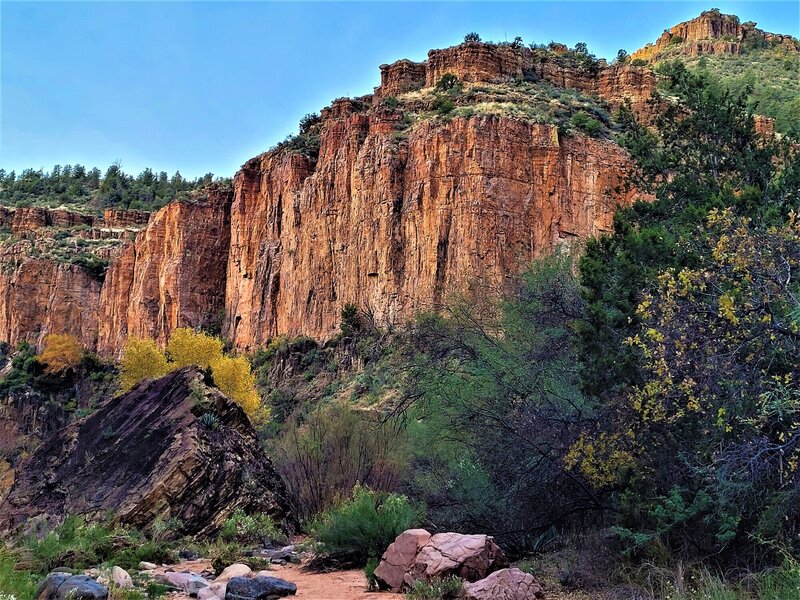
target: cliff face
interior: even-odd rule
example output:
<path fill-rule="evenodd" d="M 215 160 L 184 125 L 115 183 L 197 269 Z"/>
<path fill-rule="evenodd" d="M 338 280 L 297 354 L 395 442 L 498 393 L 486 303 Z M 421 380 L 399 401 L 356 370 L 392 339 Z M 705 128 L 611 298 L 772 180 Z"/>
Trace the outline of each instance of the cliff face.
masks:
<path fill-rule="evenodd" d="M 95 242 L 114 241 L 114 246 L 98 246 L 94 253 L 111 261 L 102 278 L 78 265 L 64 265 L 53 259 L 4 258 L 0 289 L 0 339 L 40 341 L 47 332 L 68 332 L 105 355 L 117 355 L 128 336 L 152 337 L 164 344 L 175 327 L 214 326 L 221 319 L 222 334 L 240 348 L 252 348 L 279 334 L 306 334 L 324 339 L 336 333 L 342 307 L 349 302 L 371 311 L 380 324 L 396 323 L 435 306 L 477 278 L 501 290 L 536 257 L 562 247 L 573 249 L 584 239 L 609 229 L 615 208 L 633 201 L 636 192 L 622 190 L 630 164 L 625 152 L 609 140 L 559 134 L 559 127 L 496 113 L 438 119 L 427 104 L 433 93 L 392 103 L 383 101 L 435 83 L 446 73 L 454 73 L 461 82 L 513 85 L 517 98 L 539 82 L 576 89 L 605 101 L 611 110 L 628 101 L 643 116 L 656 82 L 649 68 L 592 63 L 581 67 L 568 52 L 476 43 L 431 52 L 426 63 L 403 61 L 381 67 L 381 85 L 371 97 L 338 100 L 322 112 L 318 157 L 311 158 L 289 148 L 280 148 L 248 161 L 235 178 L 233 191 L 214 188 L 203 202 L 171 204 L 153 215 L 108 211 L 74 235 Z M 23 236 L 47 239 L 57 219 L 70 227 L 70 218 L 39 209 L 0 212 L 0 224 Z"/>
<path fill-rule="evenodd" d="M 113 354 L 119 350 L 128 336 L 153 338 L 162 343 L 166 343 L 170 331 L 178 327 L 208 326 L 220 319 L 220 313 L 224 306 L 225 275 L 230 234 L 230 213 L 231 193 L 226 190 L 213 190 L 205 200 L 193 203 L 173 203 L 160 210 L 151 218 L 147 227 L 111 264 L 99 296 L 100 318 L 97 348 L 103 354 Z"/>
<path fill-rule="evenodd" d="M 273 152 L 248 162 L 236 178 L 231 223 L 233 232 L 228 270 L 225 333 L 238 347 L 253 347 L 278 334 L 304 334 L 325 338 L 337 332 L 341 309 L 347 302 L 369 308 L 381 324 L 411 318 L 416 310 L 433 308 L 450 292 L 461 288 L 477 276 L 500 288 L 537 256 L 608 229 L 615 206 L 631 202 L 632 194 L 617 193 L 629 165 L 625 152 L 612 143 L 578 136 L 560 139 L 556 128 L 499 117 L 457 118 L 448 123 L 425 122 L 414 128 L 405 143 L 399 144 L 390 136 L 377 131 L 366 114 L 350 112 L 343 105 L 324 122 L 320 157 L 313 174 L 309 160 Z"/>
<path fill-rule="evenodd" d="M 193 202 L 169 204 L 152 216 L 139 211 L 106 211 L 105 218 L 93 220 L 91 229 L 77 230 L 77 241 L 111 239 L 111 245 L 96 245 L 88 252 L 97 259 L 111 264 L 105 274 L 72 262 L 56 252 L 45 253 L 57 246 L 52 218 L 46 209 L 16 209 L 13 222 L 28 224 L 16 231 L 25 237 L 0 249 L 0 338 L 13 344 L 24 340 L 41 347 L 43 339 L 50 332 L 72 334 L 86 347 L 108 355 L 117 354 L 128 336 L 152 337 L 164 343 L 172 328 L 219 325 L 224 304 L 226 266 L 230 235 L 230 207 L 232 191 L 212 188 L 206 198 Z"/>
<path fill-rule="evenodd" d="M 70 332 L 86 347 L 92 348 L 96 345 L 98 326 L 100 282 L 85 269 L 77 265 L 63 263 L 50 259 L 20 258 L 16 261 L 9 252 L 2 255 L 3 267 L 0 271 L 0 338 L 15 344 L 23 339 L 39 346 L 45 335 L 51 332 Z"/>
<path fill-rule="evenodd" d="M 757 44 L 780 45 L 791 51 L 800 51 L 800 42 L 791 36 L 766 32 L 757 28 L 753 22 L 740 23 L 739 18 L 734 15 L 723 14 L 716 10 L 702 12 L 699 17 L 679 24 L 665 31 L 653 44 L 649 44 L 632 54 L 631 58 L 649 61 L 657 61 L 666 51 L 674 48 L 677 53 L 689 56 L 696 56 L 706 54 L 726 54 L 737 55 L 742 53 L 745 44 L 749 42 Z"/>

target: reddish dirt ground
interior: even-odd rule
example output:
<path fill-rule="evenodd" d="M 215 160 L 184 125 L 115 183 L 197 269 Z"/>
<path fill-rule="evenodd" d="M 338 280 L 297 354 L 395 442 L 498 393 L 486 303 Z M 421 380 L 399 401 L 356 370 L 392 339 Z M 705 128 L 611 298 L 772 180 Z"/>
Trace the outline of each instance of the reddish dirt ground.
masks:
<path fill-rule="evenodd" d="M 288 564 L 284 566 L 273 566 L 272 570 L 276 576 L 296 584 L 298 589 L 295 598 L 309 600 L 394 600 L 404 598 L 404 594 L 366 592 L 366 578 L 361 570 L 349 570 L 326 573 L 315 573 L 303 572 L 301 565 Z"/>

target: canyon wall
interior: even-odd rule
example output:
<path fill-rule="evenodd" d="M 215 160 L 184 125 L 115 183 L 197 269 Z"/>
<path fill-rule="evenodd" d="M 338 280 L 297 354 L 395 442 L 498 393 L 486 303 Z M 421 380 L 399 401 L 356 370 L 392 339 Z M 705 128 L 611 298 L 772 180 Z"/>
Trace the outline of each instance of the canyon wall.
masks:
<path fill-rule="evenodd" d="M 168 205 L 153 215 L 108 211 L 103 218 L 85 222 L 75 217 L 78 235 L 93 240 L 112 238 L 117 243 L 103 251 L 111 264 L 102 277 L 81 266 L 31 257 L 33 245 L 73 218 L 44 209 L 0 210 L 0 224 L 25 239 L 27 251 L 11 257 L 11 246 L 3 248 L 0 282 L 0 339 L 14 343 L 23 339 L 39 344 L 47 332 L 69 332 L 103 355 L 117 356 L 127 336 L 151 337 L 164 344 L 173 328 L 202 326 L 219 331 L 239 348 L 254 348 L 276 335 L 308 335 L 324 339 L 336 334 L 342 307 L 350 302 L 370 311 L 381 325 L 399 323 L 421 310 L 435 309 L 448 295 L 479 279 L 497 289 L 507 289 L 534 258 L 561 248 L 576 249 L 584 239 L 610 229 L 614 210 L 640 196 L 623 186 L 631 164 L 626 153 L 611 140 L 560 134 L 558 127 L 496 115 L 422 119 L 405 128 L 403 108 L 386 108 L 380 100 L 434 83 L 445 73 L 453 73 L 463 82 L 545 81 L 602 97 L 614 108 L 626 101 L 643 110 L 656 86 L 653 72 L 643 67 L 597 65 L 578 70 L 556 56 L 541 61 L 530 48 L 483 44 L 466 44 L 430 53 L 427 63 L 403 61 L 381 67 L 381 85 L 371 97 L 338 100 L 322 111 L 319 153 L 313 159 L 284 146 L 248 161 L 234 179 L 233 191 L 215 187 L 202 199 Z"/>
<path fill-rule="evenodd" d="M 381 324 L 397 323 L 421 310 L 435 308 L 449 292 L 462 288 L 476 276 L 501 289 L 535 257 L 609 229 L 615 206 L 632 202 L 633 193 L 618 192 L 630 164 L 624 151 L 612 143 L 579 136 L 559 139 L 557 128 L 498 117 L 457 118 L 448 123 L 425 122 L 414 128 L 405 144 L 397 144 L 390 134 L 376 133 L 368 115 L 342 109 L 324 122 L 320 157 L 315 169 L 302 157 L 271 153 L 250 161 L 236 177 L 231 222 L 233 232 L 228 266 L 225 335 L 240 347 L 253 347 L 278 334 L 303 334 L 326 338 L 337 332 L 341 308 L 348 302 L 370 310 Z"/>
<path fill-rule="evenodd" d="M 191 203 L 175 202 L 163 208 L 152 216 L 146 229 L 137 236 L 135 242 L 128 245 L 112 263 L 107 273 L 99 296 L 100 314 L 97 349 L 101 354 L 116 354 L 127 337 L 152 338 L 164 345 L 172 329 L 180 327 L 211 327 L 220 322 L 224 303 L 226 267 L 230 235 L 230 208 L 232 193 L 228 190 L 217 189 L 210 192 L 206 198 Z"/>

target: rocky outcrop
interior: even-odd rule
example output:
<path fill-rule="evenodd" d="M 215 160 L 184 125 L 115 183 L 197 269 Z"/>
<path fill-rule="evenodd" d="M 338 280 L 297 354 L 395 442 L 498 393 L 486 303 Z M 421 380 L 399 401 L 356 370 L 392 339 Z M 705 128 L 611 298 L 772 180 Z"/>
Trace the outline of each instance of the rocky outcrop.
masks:
<path fill-rule="evenodd" d="M 105 209 L 104 213 L 102 226 L 106 228 L 115 229 L 139 229 L 143 227 L 148 223 L 152 213 L 147 211 L 135 210 L 109 209 Z"/>
<path fill-rule="evenodd" d="M 774 34 L 756 28 L 754 22 L 741 23 L 737 16 L 720 13 L 717 9 L 704 12 L 697 18 L 681 23 L 665 31 L 653 44 L 649 44 L 632 54 L 631 58 L 655 62 L 669 49 L 673 49 L 679 54 L 693 56 L 708 54 L 721 54 L 736 55 L 741 54 L 748 43 L 755 45 L 780 45 L 791 51 L 800 51 L 800 41 L 788 35 Z"/>
<path fill-rule="evenodd" d="M 211 326 L 221 321 L 221 313 L 224 308 L 225 280 L 231 231 L 230 218 L 231 190 L 215 187 L 205 198 L 192 202 L 175 202 L 163 208 L 150 218 L 147 226 L 110 266 L 99 296 L 100 309 L 97 348 L 102 354 L 113 355 L 121 349 L 127 337 L 152 338 L 165 344 L 171 331 L 179 327 Z"/>
<path fill-rule="evenodd" d="M 403 59 L 389 65 L 385 64 L 380 66 L 381 83 L 380 90 L 383 97 L 396 96 L 417 89 L 421 88 L 425 85 L 426 75 L 426 66 L 422 63 L 416 63 L 407 59 Z"/>
<path fill-rule="evenodd" d="M 240 347 L 254 347 L 279 334 L 304 334 L 326 339 L 337 331 L 342 306 L 349 302 L 372 310 L 381 325 L 411 318 L 416 311 L 430 309 L 478 277 L 502 289 L 534 258 L 610 229 L 614 208 L 631 203 L 635 193 L 622 189 L 630 164 L 626 153 L 612 142 L 582 137 L 559 137 L 557 127 L 527 123 L 503 117 L 456 118 L 448 123 L 428 121 L 416 125 L 403 143 L 375 129 L 367 114 L 339 103 L 324 122 L 318 163 L 304 157 L 275 151 L 249 161 L 235 177 L 235 195 L 231 211 L 231 242 L 228 268 L 224 335 Z"/>
<path fill-rule="evenodd" d="M 534 49 L 521 45 L 503 45 L 475 42 L 429 52 L 427 61 L 420 63 L 403 60 L 381 67 L 381 86 L 374 91 L 376 100 L 389 96 L 393 96 L 425 86 L 432 87 L 446 74 L 453 74 L 463 83 L 507 83 L 529 79 L 540 79 L 564 88 L 572 88 L 604 98 L 614 109 L 629 101 L 635 111 L 647 112 L 645 105 L 656 89 L 656 76 L 649 68 L 629 65 L 606 65 L 603 61 L 590 66 L 580 66 L 577 62 L 566 58 L 567 49 Z"/>
<path fill-rule="evenodd" d="M 451 576 L 456 576 L 468 582 L 479 581 L 494 571 L 508 566 L 508 562 L 502 551 L 494 542 L 492 536 L 482 535 L 467 535 L 455 533 L 443 533 L 432 535 L 421 529 L 404 531 L 387 549 L 375 571 L 375 576 L 381 586 L 396 591 L 411 588 L 416 581 L 431 581 Z"/>
<path fill-rule="evenodd" d="M 188 366 L 156 381 L 145 381 L 123 396 L 111 399 L 91 415 L 62 429 L 48 440 L 28 459 L 22 463 L 11 491 L 0 507 L 0 524 L 4 530 L 13 530 L 32 517 L 60 520 L 66 515 L 82 515 L 88 518 L 104 518 L 111 513 L 119 522 L 146 529 L 158 518 L 167 519 L 173 517 L 180 519 L 187 534 L 213 532 L 236 510 L 265 512 L 291 527 L 283 486 L 270 461 L 262 452 L 255 432 L 241 408 L 216 390 L 204 385 L 202 371 Z"/>

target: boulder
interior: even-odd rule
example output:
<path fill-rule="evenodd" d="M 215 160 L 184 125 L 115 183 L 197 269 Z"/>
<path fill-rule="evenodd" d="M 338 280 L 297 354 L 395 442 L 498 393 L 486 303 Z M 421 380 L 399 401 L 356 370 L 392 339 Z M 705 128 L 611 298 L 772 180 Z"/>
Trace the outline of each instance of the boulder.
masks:
<path fill-rule="evenodd" d="M 224 600 L 227 587 L 227 582 L 222 582 L 214 581 L 207 587 L 202 588 L 198 593 L 198 600 Z"/>
<path fill-rule="evenodd" d="M 405 577 L 412 565 L 415 558 L 420 550 L 431 538 L 431 534 L 423 529 L 411 529 L 400 534 L 384 553 L 379 564 L 374 573 L 375 577 L 387 587 L 398 592 L 403 586 Z"/>
<path fill-rule="evenodd" d="M 225 600 L 271 600 L 275 598 L 283 597 L 296 594 L 297 588 L 295 584 L 278 578 L 272 577 L 258 576 L 253 578 L 239 577 L 234 577 L 228 583 L 225 596 Z"/>
<path fill-rule="evenodd" d="M 455 533 L 443 533 L 432 535 L 421 529 L 404 531 L 390 546 L 384 554 L 374 574 L 381 587 L 398 591 L 404 588 L 409 588 L 418 580 L 428 581 L 453 575 L 457 576 L 469 582 L 478 581 L 494 571 L 508 566 L 508 562 L 502 551 L 494 542 L 492 536 L 482 535 L 467 535 Z"/>
<path fill-rule="evenodd" d="M 197 595 L 200 590 L 209 586 L 209 582 L 200 576 L 190 573 L 180 573 L 169 571 L 157 577 L 157 581 L 165 583 L 182 591 L 190 595 Z"/>
<path fill-rule="evenodd" d="M 57 520 L 66 515 L 82 515 L 91 520 L 113 512 L 118 522 L 146 530 L 158 519 L 179 518 L 187 534 L 213 534 L 234 511 L 267 513 L 290 530 L 294 528 L 284 487 L 270 459 L 264 454 L 256 433 L 241 407 L 204 382 L 204 372 L 196 367 L 184 367 L 154 381 L 144 381 L 125 394 L 108 400 L 89 416 L 55 432 L 19 468 L 12 488 L 0 506 L 0 530 L 18 530 L 29 518 L 46 514 Z M 201 418 L 206 414 L 214 415 L 216 426 L 210 429 Z"/>
<path fill-rule="evenodd" d="M 534 600 L 545 597 L 541 587 L 532 576 L 516 568 L 508 568 L 496 571 L 485 578 L 473 583 L 466 583 L 464 587 L 467 600 Z"/>
<path fill-rule="evenodd" d="M 111 580 L 116 587 L 123 588 L 133 588 L 133 582 L 130 574 L 119 566 L 113 566 L 111 573 Z"/>
<path fill-rule="evenodd" d="M 225 568 L 214 580 L 217 583 L 226 582 L 235 577 L 246 577 L 251 575 L 252 571 L 250 567 L 244 564 L 236 563 Z"/>
<path fill-rule="evenodd" d="M 156 569 L 157 565 L 153 563 L 144 561 L 143 561 L 139 563 L 138 568 L 141 571 L 150 571 Z"/>
<path fill-rule="evenodd" d="M 71 575 L 61 572 L 49 574 L 39 588 L 35 596 L 36 600 L 107 600 L 109 592 L 108 588 L 100 584 L 90 577 L 83 575 Z"/>

